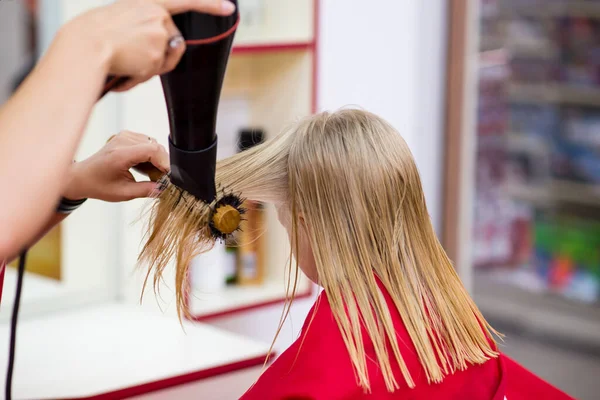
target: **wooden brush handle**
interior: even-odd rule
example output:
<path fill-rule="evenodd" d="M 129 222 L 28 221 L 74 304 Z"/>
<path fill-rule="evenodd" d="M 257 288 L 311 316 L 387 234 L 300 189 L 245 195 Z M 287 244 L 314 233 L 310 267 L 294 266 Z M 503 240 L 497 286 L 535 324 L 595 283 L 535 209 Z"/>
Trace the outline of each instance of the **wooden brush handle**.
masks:
<path fill-rule="evenodd" d="M 157 168 L 150 162 L 144 162 L 133 167 L 134 170 L 148 177 L 151 181 L 156 182 L 160 180 L 164 173 Z"/>
<path fill-rule="evenodd" d="M 230 205 L 222 205 L 216 209 L 213 218 L 213 223 L 214 227 L 224 234 L 230 234 L 237 230 L 240 224 L 241 220 L 241 216 L 240 211 Z"/>

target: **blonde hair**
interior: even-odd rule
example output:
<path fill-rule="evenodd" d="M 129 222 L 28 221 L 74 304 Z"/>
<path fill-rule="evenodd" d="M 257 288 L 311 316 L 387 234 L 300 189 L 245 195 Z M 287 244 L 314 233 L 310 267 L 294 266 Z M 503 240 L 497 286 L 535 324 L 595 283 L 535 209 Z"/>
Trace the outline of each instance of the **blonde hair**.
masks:
<path fill-rule="evenodd" d="M 429 217 L 418 171 L 408 146 L 397 131 L 381 118 L 363 110 L 345 109 L 332 113 L 322 113 L 303 120 L 263 144 L 218 163 L 216 180 L 224 187 L 249 199 L 277 203 L 289 208 L 292 219 L 292 245 L 297 246 L 299 214 L 304 219 L 318 274 L 318 282 L 324 289 L 354 367 L 359 385 L 366 391 L 370 390 L 366 353 L 361 331 L 363 324 L 372 343 L 388 391 L 392 392 L 400 387 L 391 365 L 396 362 L 407 385 L 414 388 L 414 381 L 401 354 L 390 311 L 378 285 L 377 278 L 389 294 L 406 327 L 430 383 L 441 382 L 447 375 L 498 356 L 492 337 L 495 332 L 485 320 L 465 289 L 436 236 Z M 180 259 L 177 265 L 177 276 L 185 276 L 189 262 Z M 208 236 L 199 235 L 200 241 L 211 242 Z M 183 282 L 178 281 L 178 293 L 184 290 Z M 289 303 L 279 327 L 289 311 Z"/>

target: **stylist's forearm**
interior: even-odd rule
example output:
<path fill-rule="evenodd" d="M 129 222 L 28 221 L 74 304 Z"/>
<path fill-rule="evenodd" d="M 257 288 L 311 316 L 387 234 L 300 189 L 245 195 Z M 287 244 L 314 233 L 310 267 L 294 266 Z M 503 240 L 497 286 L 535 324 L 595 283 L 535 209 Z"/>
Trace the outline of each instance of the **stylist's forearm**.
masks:
<path fill-rule="evenodd" d="M 15 94 L 0 110 L 0 179 L 7 190 L 2 190 L 2 205 L 0 209 L 0 226 L 3 232 L 0 236 L 0 259 L 21 249 L 25 245 L 33 241 L 53 212 L 63 189 L 62 179 L 66 174 L 89 116 L 102 88 L 108 69 L 110 54 L 100 43 L 93 45 L 78 37 L 63 32 L 58 35 L 45 56 Z"/>

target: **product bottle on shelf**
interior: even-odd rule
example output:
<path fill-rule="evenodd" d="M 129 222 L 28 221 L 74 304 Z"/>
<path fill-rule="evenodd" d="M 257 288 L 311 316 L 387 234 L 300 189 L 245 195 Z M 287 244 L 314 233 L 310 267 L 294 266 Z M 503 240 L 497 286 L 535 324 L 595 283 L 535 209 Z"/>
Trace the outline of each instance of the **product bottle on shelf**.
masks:
<path fill-rule="evenodd" d="M 191 271 L 192 286 L 196 292 L 213 293 L 221 291 L 225 286 L 225 272 L 224 265 L 225 245 L 217 241 L 210 251 L 199 255 L 192 260 L 190 265 Z"/>
<path fill-rule="evenodd" d="M 265 248 L 265 232 L 266 224 L 264 206 L 262 203 L 254 201 L 247 201 L 243 204 L 247 211 L 237 236 L 237 284 L 244 285 L 261 284 L 264 278 Z M 259 129 L 242 129 L 239 135 L 238 148 L 240 152 L 248 149 L 263 142 L 265 136 L 263 131 Z"/>

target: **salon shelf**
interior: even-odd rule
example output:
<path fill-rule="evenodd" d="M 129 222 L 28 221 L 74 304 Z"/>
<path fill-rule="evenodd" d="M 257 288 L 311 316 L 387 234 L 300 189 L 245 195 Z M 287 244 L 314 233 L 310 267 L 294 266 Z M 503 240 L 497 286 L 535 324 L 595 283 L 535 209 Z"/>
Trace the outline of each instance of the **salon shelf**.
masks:
<path fill-rule="evenodd" d="M 527 133 L 511 132 L 506 133 L 506 147 L 509 151 L 522 152 L 526 152 L 531 154 L 546 155 L 549 153 L 549 146 L 546 140 L 542 138 L 526 134 Z"/>
<path fill-rule="evenodd" d="M 554 180 L 546 184 L 530 185 L 507 185 L 506 190 L 514 198 L 540 205 L 551 205 L 559 203 L 600 207 L 600 185 L 586 184 L 568 181 L 558 180 Z"/>
<path fill-rule="evenodd" d="M 509 97 L 514 101 L 529 103 L 545 103 L 568 104 L 585 106 L 600 107 L 600 88 L 589 88 L 566 84 L 514 84 L 509 85 Z"/>
<path fill-rule="evenodd" d="M 479 46 L 480 52 L 483 52 L 497 50 L 505 47 L 505 43 L 503 38 L 497 36 L 489 35 L 482 35 L 480 39 Z"/>
<path fill-rule="evenodd" d="M 483 35 L 480 40 L 479 48 L 481 53 L 492 51 L 503 50 L 511 57 L 522 57 L 542 59 L 556 59 L 560 54 L 559 48 L 555 45 L 551 43 L 526 43 L 517 41 L 509 42 L 502 37 L 487 35 Z"/>
<path fill-rule="evenodd" d="M 228 287 L 219 292 L 211 293 L 203 293 L 196 290 L 192 292 L 192 297 L 190 300 L 191 312 L 195 321 L 206 321 L 215 318 L 230 315 L 263 307 L 270 305 L 283 303 L 286 298 L 286 290 L 284 281 L 275 281 L 256 286 L 236 286 Z M 299 281 L 299 287 L 294 299 L 310 297 L 313 292 L 313 285 L 305 279 Z"/>
<path fill-rule="evenodd" d="M 521 18 L 525 17 L 540 18 L 554 18 L 561 17 L 584 18 L 591 18 L 600 19 L 600 4 L 589 1 L 574 0 L 570 0 L 561 4 L 549 4 L 545 1 L 537 5 L 522 6 L 516 5 L 513 7 L 503 7 L 498 11 L 497 15 L 503 18 Z"/>
<path fill-rule="evenodd" d="M 240 54 L 252 54 L 273 53 L 293 51 L 310 51 L 315 49 L 315 42 L 301 42 L 279 43 L 274 43 L 269 43 L 252 45 L 252 44 L 233 46 L 232 53 L 234 56 Z"/>
<path fill-rule="evenodd" d="M 315 34 L 316 13 L 318 12 L 318 0 L 255 0 L 246 2 L 240 1 L 240 23 L 237 30 L 234 45 L 251 46 L 267 45 L 271 43 L 284 43 L 307 42 L 314 40 Z"/>
<path fill-rule="evenodd" d="M 264 364 L 270 345 L 245 338 L 204 324 L 185 322 L 183 328 L 175 316 L 169 317 L 134 306 L 112 303 L 99 306 L 79 309 L 75 311 L 49 314 L 33 319 L 22 320 L 19 325 L 19 339 L 17 343 L 17 357 L 13 385 L 14 397 L 33 399 L 79 398 L 110 399 L 125 398 Z M 0 342 L 8 344 L 9 328 L 7 324 L 0 326 Z M 0 354 L 0 375 L 4 376 L 7 362 L 7 352 L 3 350 Z"/>
<path fill-rule="evenodd" d="M 560 51 L 558 47 L 551 43 L 533 43 L 529 44 L 517 42 L 506 45 L 511 56 L 522 57 L 534 57 L 540 59 L 556 59 L 560 56 Z"/>
<path fill-rule="evenodd" d="M 483 51 L 479 53 L 479 65 L 480 69 L 492 68 L 499 67 L 503 67 L 507 66 L 508 60 L 508 55 L 505 49 L 499 48 L 499 49 Z"/>
<path fill-rule="evenodd" d="M 600 354 L 600 308 L 596 305 L 577 302 L 568 300 L 541 289 L 523 288 L 523 281 L 527 279 L 517 269 L 513 272 L 498 269 L 498 273 L 480 271 L 475 274 L 475 280 L 473 298 L 484 315 L 495 327 L 501 331 L 519 332 L 522 336 L 532 336 L 539 340 L 545 340 L 555 344 L 573 347 L 580 351 L 596 354 Z"/>

